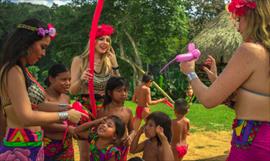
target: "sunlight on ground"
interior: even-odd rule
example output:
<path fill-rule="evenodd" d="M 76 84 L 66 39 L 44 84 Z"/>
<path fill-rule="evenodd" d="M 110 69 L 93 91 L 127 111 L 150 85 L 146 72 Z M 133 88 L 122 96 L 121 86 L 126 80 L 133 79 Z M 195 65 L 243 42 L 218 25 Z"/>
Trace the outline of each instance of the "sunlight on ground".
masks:
<path fill-rule="evenodd" d="M 198 161 L 196 160 L 205 161 L 225 161 L 228 154 L 230 146 L 231 133 L 228 131 L 208 132 L 203 131 L 205 132 L 199 132 L 191 133 L 188 137 L 188 141 L 189 147 L 188 152 L 184 159 L 186 161 Z M 75 161 L 79 161 L 79 158 L 78 147 L 75 140 L 74 144 L 75 154 Z M 142 156 L 142 154 L 140 153 L 135 155 L 129 154 L 128 157 L 137 156 Z M 141 140 L 145 139 L 144 135 L 142 138 L 141 136 Z"/>

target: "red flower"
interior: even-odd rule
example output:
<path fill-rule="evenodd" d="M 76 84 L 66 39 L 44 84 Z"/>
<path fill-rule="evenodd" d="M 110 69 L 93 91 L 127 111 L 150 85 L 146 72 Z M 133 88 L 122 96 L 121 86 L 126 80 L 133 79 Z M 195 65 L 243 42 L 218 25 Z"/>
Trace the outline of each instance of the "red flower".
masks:
<path fill-rule="evenodd" d="M 96 36 L 96 38 L 107 35 L 110 36 L 114 33 L 114 28 L 110 25 L 103 24 L 99 26 L 98 25 Z"/>
<path fill-rule="evenodd" d="M 228 8 L 229 12 L 230 12 L 236 15 L 237 16 L 241 16 L 245 15 L 247 10 L 250 9 L 255 9 L 256 7 L 256 2 L 252 2 L 247 0 L 232 0 L 230 4 L 229 3 Z"/>

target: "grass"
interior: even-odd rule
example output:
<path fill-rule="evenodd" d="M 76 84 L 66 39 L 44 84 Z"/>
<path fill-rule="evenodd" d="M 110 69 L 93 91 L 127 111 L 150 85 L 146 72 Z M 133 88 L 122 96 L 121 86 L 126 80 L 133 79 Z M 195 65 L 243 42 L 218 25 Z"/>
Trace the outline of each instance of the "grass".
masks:
<path fill-rule="evenodd" d="M 214 108 L 210 109 L 206 109 L 203 105 L 199 104 L 192 104 L 189 112 L 186 117 L 190 120 L 191 128 L 191 132 L 202 131 L 226 131 L 231 129 L 232 120 L 233 120 L 235 116 L 233 110 L 224 105 L 220 105 Z M 173 109 L 162 103 L 156 105 L 150 106 L 152 112 L 156 111 L 160 111 L 166 113 L 171 119 L 175 118 L 174 112 Z M 130 101 L 125 101 L 125 106 L 131 109 L 133 113 L 135 116 L 136 104 Z"/>

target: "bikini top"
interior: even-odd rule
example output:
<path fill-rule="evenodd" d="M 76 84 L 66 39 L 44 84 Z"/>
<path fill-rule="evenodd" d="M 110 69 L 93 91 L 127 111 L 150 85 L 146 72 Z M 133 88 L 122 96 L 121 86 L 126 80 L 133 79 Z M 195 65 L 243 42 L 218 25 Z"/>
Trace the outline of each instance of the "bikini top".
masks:
<path fill-rule="evenodd" d="M 27 68 L 19 66 L 22 69 L 24 77 L 25 77 L 25 81 L 28 95 L 29 98 L 32 106 L 32 109 L 36 109 L 38 104 L 39 104 L 45 101 L 45 91 L 44 89 L 36 80 L 31 74 L 28 70 Z M 8 100 L 4 102 L 6 103 L 2 105 L 5 107 L 12 104 L 10 100 Z"/>

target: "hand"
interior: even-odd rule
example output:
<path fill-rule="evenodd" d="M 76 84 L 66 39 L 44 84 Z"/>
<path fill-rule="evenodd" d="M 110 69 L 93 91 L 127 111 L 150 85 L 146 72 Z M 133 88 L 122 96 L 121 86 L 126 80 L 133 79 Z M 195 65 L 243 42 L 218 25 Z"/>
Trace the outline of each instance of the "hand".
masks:
<path fill-rule="evenodd" d="M 84 116 L 88 118 L 89 118 L 89 116 L 83 113 L 73 109 L 67 111 L 68 113 L 68 120 L 72 122 L 73 123 L 77 124 L 80 120 L 82 116 Z"/>
<path fill-rule="evenodd" d="M 108 52 L 108 58 L 109 58 L 111 62 L 113 67 L 117 67 L 118 65 L 115 52 L 113 48 L 111 46 Z"/>
<path fill-rule="evenodd" d="M 165 97 L 161 99 L 161 102 L 163 102 L 167 101 L 167 98 Z"/>
<path fill-rule="evenodd" d="M 84 72 L 83 70 L 82 76 L 81 74 L 80 80 L 87 82 L 91 79 L 93 79 L 93 76 L 94 75 L 90 74 L 90 70 L 88 67 Z"/>
<path fill-rule="evenodd" d="M 184 74 L 188 74 L 188 73 L 196 71 L 195 70 L 195 60 L 191 60 L 193 61 L 183 62 L 179 64 L 180 68 L 180 71 L 184 73 Z"/>
<path fill-rule="evenodd" d="M 121 143 L 123 144 L 121 145 L 127 146 L 127 147 L 131 145 L 132 139 L 130 135 L 122 139 Z"/>
<path fill-rule="evenodd" d="M 208 55 L 208 57 L 204 63 L 203 69 L 206 73 L 208 77 L 208 79 L 212 82 L 214 82 L 216 80 L 217 76 L 217 68 L 215 59 L 210 55 Z"/>
<path fill-rule="evenodd" d="M 160 126 L 157 126 L 156 128 L 156 132 L 161 141 L 165 139 L 167 139 L 167 138 L 164 133 L 164 129 Z"/>
<path fill-rule="evenodd" d="M 72 135 L 76 134 L 75 133 L 75 127 L 71 126 L 68 126 L 68 133 Z"/>

